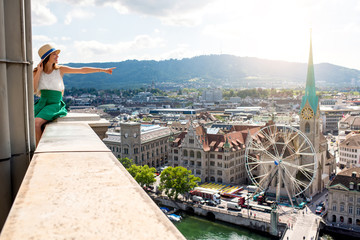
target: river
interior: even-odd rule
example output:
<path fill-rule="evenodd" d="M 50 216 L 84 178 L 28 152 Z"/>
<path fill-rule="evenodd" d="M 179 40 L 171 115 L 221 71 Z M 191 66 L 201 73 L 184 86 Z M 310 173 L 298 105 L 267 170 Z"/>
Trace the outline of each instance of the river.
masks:
<path fill-rule="evenodd" d="M 183 217 L 182 221 L 174 224 L 184 236 L 188 240 L 262 240 L 279 239 L 277 238 L 273 238 L 269 235 L 242 227 L 230 224 L 220 221 L 216 221 L 214 222 L 202 217 L 196 216 L 187 215 L 184 213 L 182 213 Z M 333 234 L 324 234 L 320 234 L 320 239 L 329 240 L 339 240 L 344 239 L 344 236 L 336 236 Z"/>
<path fill-rule="evenodd" d="M 229 224 L 223 222 L 217 221 L 213 222 L 201 217 L 196 216 L 184 215 L 184 216 L 181 222 L 175 223 L 175 225 L 179 230 L 183 234 L 187 240 L 268 240 L 272 238 L 259 232 L 238 226 Z"/>

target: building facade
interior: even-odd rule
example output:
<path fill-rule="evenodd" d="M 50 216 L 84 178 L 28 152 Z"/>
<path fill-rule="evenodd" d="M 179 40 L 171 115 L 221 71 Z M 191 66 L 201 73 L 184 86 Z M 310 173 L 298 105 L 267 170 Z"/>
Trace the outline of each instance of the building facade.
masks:
<path fill-rule="evenodd" d="M 345 140 L 346 136 L 353 131 L 360 131 L 360 115 L 358 114 L 350 114 L 352 115 L 347 115 L 341 119 L 338 123 L 339 134 L 338 135 L 338 139 L 340 143 Z"/>
<path fill-rule="evenodd" d="M 327 221 L 334 226 L 343 227 L 347 228 L 360 227 L 360 168 L 351 168 L 338 173 L 328 187 L 328 206 Z"/>
<path fill-rule="evenodd" d="M 167 127 L 163 127 L 155 125 L 141 125 L 140 123 L 132 122 L 120 124 L 120 132 L 108 132 L 106 138 L 102 140 L 117 158 L 126 158 L 133 159 L 133 162 L 138 165 L 147 165 L 150 167 L 158 167 L 167 164 L 169 147 L 169 138 L 175 136 L 177 132 Z"/>
<path fill-rule="evenodd" d="M 346 138 L 339 146 L 339 161 L 340 167 L 341 169 L 346 168 L 356 167 L 360 167 L 360 134 L 358 133 L 349 133 Z"/>
<path fill-rule="evenodd" d="M 174 167 L 181 166 L 191 170 L 194 175 L 201 178 L 201 182 L 215 182 L 227 184 L 241 184 L 248 183 L 246 170 L 245 167 L 245 148 L 246 140 L 249 134 L 253 134 L 259 130 L 259 127 L 250 127 L 246 130 L 240 131 L 234 131 L 224 134 L 208 134 L 204 126 L 196 126 L 190 125 L 188 131 L 181 133 L 170 145 L 171 149 L 169 156 L 169 164 Z"/>
<path fill-rule="evenodd" d="M 221 101 L 223 96 L 222 95 L 222 90 L 220 89 L 208 89 L 203 92 L 203 100 L 206 102 L 217 102 Z"/>

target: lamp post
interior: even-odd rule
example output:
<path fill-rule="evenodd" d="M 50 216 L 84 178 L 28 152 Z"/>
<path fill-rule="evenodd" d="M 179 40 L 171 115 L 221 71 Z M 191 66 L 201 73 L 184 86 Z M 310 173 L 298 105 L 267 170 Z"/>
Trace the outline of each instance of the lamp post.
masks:
<path fill-rule="evenodd" d="M 247 205 L 248 215 L 248 219 L 249 217 L 249 201 L 250 195 L 248 192 L 247 197 Z"/>

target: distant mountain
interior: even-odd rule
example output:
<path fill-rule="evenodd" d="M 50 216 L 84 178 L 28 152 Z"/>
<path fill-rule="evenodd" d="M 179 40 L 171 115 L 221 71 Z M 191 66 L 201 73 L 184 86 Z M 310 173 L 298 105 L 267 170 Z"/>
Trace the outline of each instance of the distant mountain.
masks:
<path fill-rule="evenodd" d="M 296 63 L 281 61 L 267 60 L 250 57 L 239 57 L 231 55 L 205 55 L 196 57 L 179 60 L 174 59 L 159 61 L 147 61 L 129 60 L 121 62 L 91 63 L 69 63 L 68 66 L 77 67 L 87 66 L 107 68 L 110 67 L 116 67 L 112 75 L 108 75 L 103 73 L 65 75 L 64 80 L 66 87 L 106 89 L 129 88 L 133 88 L 146 87 L 154 83 L 157 88 L 166 89 L 188 88 L 193 87 L 199 88 L 204 87 L 217 87 L 221 86 L 225 88 L 230 87 L 236 88 L 249 87 L 277 88 L 282 87 L 286 88 L 301 87 L 305 86 L 307 70 L 307 63 Z M 315 64 L 315 72 L 316 86 L 321 88 L 326 87 L 356 87 L 360 85 L 360 71 L 326 63 Z"/>

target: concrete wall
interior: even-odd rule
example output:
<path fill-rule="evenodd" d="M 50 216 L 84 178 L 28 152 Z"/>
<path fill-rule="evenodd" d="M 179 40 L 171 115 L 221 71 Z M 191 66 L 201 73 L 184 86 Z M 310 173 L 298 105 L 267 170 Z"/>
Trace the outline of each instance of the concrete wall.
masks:
<path fill-rule="evenodd" d="M 180 240 L 185 239 L 177 229 L 125 169 L 90 127 L 86 123 L 69 121 L 56 121 L 48 124 L 43 134 L 11 210 L 0 236 L 0 240 L 25 239 L 123 239 L 168 239 Z"/>
<path fill-rule="evenodd" d="M 225 209 L 214 208 L 200 205 L 197 206 L 185 203 L 177 202 L 173 201 L 163 198 L 158 198 L 155 200 L 163 205 L 183 210 L 184 211 L 192 211 L 193 208 L 195 214 L 206 217 L 211 213 L 215 216 L 215 219 L 241 226 L 245 227 L 266 233 L 271 234 L 271 225 L 270 220 L 255 218 L 249 218 L 246 216 L 242 216 L 240 212 L 233 211 L 229 212 Z M 286 224 L 280 223 L 278 226 L 278 231 L 283 232 L 286 228 Z"/>
<path fill-rule="evenodd" d="M 16 195 L 24 176 L 32 154 L 35 148 L 33 113 L 32 64 L 31 36 L 30 1 L 22 0 L 0 0 L 0 104 L 0 206 L 0 231 L 10 209 L 12 202 Z"/>

